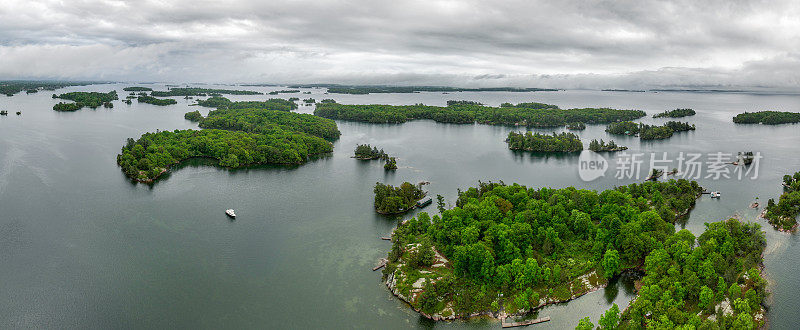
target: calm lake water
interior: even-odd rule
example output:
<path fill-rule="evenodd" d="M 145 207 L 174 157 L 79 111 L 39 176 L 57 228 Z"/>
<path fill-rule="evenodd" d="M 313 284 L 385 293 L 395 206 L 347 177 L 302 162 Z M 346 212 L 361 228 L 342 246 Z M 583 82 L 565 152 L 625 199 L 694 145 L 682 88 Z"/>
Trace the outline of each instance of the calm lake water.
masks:
<path fill-rule="evenodd" d="M 114 161 L 125 139 L 151 131 L 193 128 L 197 125 L 183 119 L 184 112 L 198 109 L 205 115 L 209 108 L 189 107 L 190 102 L 178 97 L 179 105 L 163 107 L 115 102 L 115 108 L 62 113 L 53 111 L 52 91 L 28 95 L 0 96 L 0 108 L 12 113 L 0 119 L 0 328 L 317 328 L 500 327 L 497 321 L 484 319 L 435 324 L 421 317 L 389 293 L 372 267 L 389 249 L 391 244 L 378 238 L 388 234 L 398 221 L 412 216 L 384 217 L 372 211 L 372 188 L 376 182 L 394 183 L 428 181 L 430 195 L 440 194 L 453 204 L 458 189 L 476 185 L 476 180 L 514 182 L 533 187 L 575 187 L 601 190 L 642 180 L 615 179 L 613 164 L 606 176 L 588 183 L 578 179 L 578 155 L 549 156 L 510 152 L 503 141 L 512 127 L 440 124 L 427 120 L 395 125 L 337 122 L 342 133 L 332 154 L 298 167 L 258 167 L 228 171 L 199 160 L 186 163 L 152 186 L 129 182 Z M 732 124 L 731 117 L 744 110 L 800 110 L 799 95 L 661 92 L 653 93 L 574 91 L 523 93 L 492 92 L 347 95 L 323 95 L 324 89 L 306 89 L 318 100 L 329 97 L 348 104 L 416 104 L 444 105 L 450 99 L 479 101 L 488 105 L 536 101 L 567 107 L 608 107 L 643 110 L 650 114 L 680 107 L 694 108 L 699 114 L 682 120 L 696 124 L 697 130 L 654 142 L 641 142 L 636 138 L 607 136 L 602 125 L 591 125 L 579 133 L 585 144 L 593 138 L 614 139 L 631 153 L 645 152 L 642 178 L 649 167 L 649 152 L 666 152 L 673 160 L 679 152 L 703 153 L 753 151 L 763 154 L 757 179 L 697 180 L 705 187 L 723 192 L 719 201 L 703 196 L 683 226 L 699 236 L 706 223 L 736 216 L 761 223 L 767 233 L 766 272 L 770 282 L 769 325 L 776 329 L 792 329 L 800 322 L 799 236 L 775 231 L 748 206 L 758 196 L 762 202 L 779 195 L 781 176 L 800 170 L 800 125 L 746 126 Z M 624 281 L 569 303 L 540 310 L 540 315 L 552 317 L 549 327 L 572 328 L 586 315 L 595 321 L 613 302 L 624 308 L 635 294 Z M 350 158 L 355 144 L 375 144 L 398 158 L 398 171 L 386 174 L 380 162 L 361 162 Z M 65 88 L 55 92 L 116 90 L 124 98 L 123 83 Z M 235 208 L 238 218 L 230 222 L 222 211 Z M 271 96 L 232 96 L 236 100 L 258 100 Z M 284 87 L 240 87 L 263 91 L 278 90 Z M 301 106 L 299 112 L 312 113 L 314 108 Z M 307 94 L 281 94 L 285 98 Z M 645 122 L 663 123 L 648 117 Z M 435 205 L 425 210 L 435 214 Z"/>

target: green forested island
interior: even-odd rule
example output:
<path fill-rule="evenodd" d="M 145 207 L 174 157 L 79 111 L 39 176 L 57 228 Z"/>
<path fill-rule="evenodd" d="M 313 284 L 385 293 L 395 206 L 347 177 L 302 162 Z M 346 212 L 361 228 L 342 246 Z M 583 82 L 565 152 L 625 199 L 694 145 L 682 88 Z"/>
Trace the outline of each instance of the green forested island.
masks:
<path fill-rule="evenodd" d="M 784 192 L 780 197 L 777 205 L 772 198 L 768 200 L 768 204 L 762 216 L 771 224 L 778 229 L 784 231 L 793 231 L 797 225 L 797 217 L 800 212 L 800 172 L 797 172 L 792 175 L 784 175 L 783 182 Z"/>
<path fill-rule="evenodd" d="M 773 125 L 791 123 L 796 123 L 800 122 L 800 113 L 790 112 L 766 111 L 762 111 L 758 112 L 746 112 L 736 115 L 733 119 L 733 123 L 748 124 L 758 124 Z"/>
<path fill-rule="evenodd" d="M 594 124 L 636 119 L 645 116 L 645 112 L 638 110 L 621 110 L 601 108 L 572 109 L 499 107 L 491 107 L 472 105 L 456 105 L 445 107 L 418 105 L 408 106 L 376 105 L 349 105 L 320 103 L 316 105 L 315 114 L 326 118 L 377 123 L 402 123 L 409 120 L 422 119 L 430 119 L 438 122 L 464 124 L 479 123 L 493 125 L 515 125 L 533 127 L 554 127 L 563 126 L 571 122 L 580 122 Z"/>
<path fill-rule="evenodd" d="M 210 111 L 207 117 L 200 120 L 199 124 L 200 128 L 235 130 L 256 133 L 268 133 L 276 128 L 284 130 L 300 132 L 331 140 L 336 139 L 341 135 L 335 122 L 332 120 L 308 114 L 302 114 L 285 111 L 255 108 L 237 109 L 220 108 L 220 109 Z"/>
<path fill-rule="evenodd" d="M 297 104 L 289 100 L 277 98 L 272 98 L 265 101 L 238 101 L 234 102 L 224 97 L 217 96 L 211 97 L 205 100 L 198 100 L 197 104 L 201 106 L 208 107 L 224 108 L 235 109 L 254 108 L 276 110 L 285 111 L 289 111 L 297 109 Z"/>
<path fill-rule="evenodd" d="M 606 143 L 603 139 L 598 140 L 594 139 L 590 143 L 588 149 L 595 152 L 611 152 L 627 150 L 628 148 L 624 146 L 620 146 L 615 143 L 615 141 L 611 140 Z"/>
<path fill-rule="evenodd" d="M 511 131 L 506 140 L 509 149 L 514 150 L 521 150 L 537 152 L 575 152 L 583 150 L 583 145 L 579 137 L 575 134 L 566 132 L 558 134 L 554 133 L 551 135 L 535 133 L 529 131 L 524 133 Z"/>
<path fill-rule="evenodd" d="M 414 208 L 417 201 L 425 197 L 426 193 L 422 189 L 422 184 L 414 185 L 408 182 L 402 183 L 399 187 L 395 187 L 377 182 L 374 188 L 374 204 L 376 212 L 387 215 L 392 214 L 398 214 L 406 212 Z"/>
<path fill-rule="evenodd" d="M 275 95 L 285 93 L 298 93 L 301 91 L 299 90 L 280 90 L 278 91 L 272 91 L 267 94 L 271 95 Z"/>
<path fill-rule="evenodd" d="M 144 87 L 132 86 L 131 87 L 127 87 L 123 88 L 123 91 L 134 92 L 140 92 L 153 91 L 153 89 L 148 87 Z"/>
<path fill-rule="evenodd" d="M 334 121 L 311 115 L 264 109 L 218 109 L 210 112 L 206 118 L 201 118 L 199 125 L 203 130 L 181 130 L 146 133 L 137 140 L 130 139 L 117 157 L 117 162 L 128 177 L 141 182 L 152 182 L 171 166 L 189 158 L 198 157 L 212 158 L 219 160 L 219 165 L 232 168 L 254 164 L 300 164 L 307 161 L 311 155 L 332 152 L 333 144 L 323 138 L 337 138 L 340 134 Z"/>
<path fill-rule="evenodd" d="M 677 118 L 696 115 L 695 114 L 697 113 L 692 109 L 686 108 L 680 108 L 678 109 L 665 111 L 654 115 L 653 118 L 666 118 L 664 117 L 673 118 Z"/>
<path fill-rule="evenodd" d="M 119 100 L 116 91 L 112 91 L 107 93 L 95 92 L 73 92 L 61 94 L 53 94 L 52 99 L 62 99 L 74 101 L 74 105 L 68 105 L 68 103 L 59 103 L 52 108 L 57 111 L 75 111 L 85 107 L 96 108 L 109 103 L 114 100 Z"/>
<path fill-rule="evenodd" d="M 665 139 L 671 137 L 676 132 L 695 130 L 695 126 L 684 122 L 670 121 L 661 126 L 650 125 L 625 121 L 610 124 L 606 129 L 607 133 L 621 135 L 638 135 L 643 140 Z"/>
<path fill-rule="evenodd" d="M 206 94 L 219 94 L 242 95 L 260 95 L 264 93 L 246 90 L 211 89 L 205 88 L 171 88 L 167 91 L 152 91 L 151 96 L 159 97 L 180 96 L 203 96 Z"/>
<path fill-rule="evenodd" d="M 355 148 L 354 153 L 354 158 L 361 160 L 366 160 L 387 159 L 389 156 L 385 153 L 383 149 L 379 149 L 368 144 L 360 144 Z"/>
<path fill-rule="evenodd" d="M 751 252 L 763 247 L 763 235 L 756 225 L 741 225 L 734 220 L 713 226 L 700 238 L 701 246 L 693 253 L 695 237 L 687 229 L 677 232 L 672 222 L 690 212 L 703 189 L 696 183 L 684 179 L 628 185 L 600 192 L 570 188 L 558 189 L 546 188 L 534 189 L 519 185 L 508 186 L 501 183 L 482 183 L 459 193 L 455 208 L 446 210 L 440 205 L 441 216 L 431 217 L 423 213 L 399 225 L 392 238 L 393 243 L 384 272 L 387 284 L 393 293 L 427 316 L 436 319 L 448 319 L 484 314 L 496 316 L 522 314 L 549 304 L 567 301 L 604 286 L 609 279 L 627 270 L 645 271 L 648 295 L 640 293 L 641 308 L 636 311 L 651 311 L 660 322 L 663 316 L 677 324 L 685 323 L 701 310 L 696 306 L 702 287 L 711 283 L 716 293 L 720 279 L 725 287 L 721 294 L 725 295 L 733 284 L 760 259 L 760 254 Z M 659 282 L 667 274 L 681 277 L 680 281 Z M 622 317 L 629 325 L 638 320 L 632 313 Z M 655 304 L 661 298 L 673 300 L 672 305 Z M 674 261 L 663 258 L 664 254 L 677 257 Z M 675 312 L 670 306 L 681 306 L 681 310 Z"/>
<path fill-rule="evenodd" d="M 185 113 L 184 118 L 191 121 L 196 122 L 198 122 L 203 119 L 203 118 L 202 114 L 198 111 L 191 111 L 193 112 L 189 112 Z"/>
<path fill-rule="evenodd" d="M 116 159 L 126 176 L 141 182 L 151 182 L 157 178 L 171 166 L 189 158 L 198 157 L 212 158 L 219 160 L 219 165 L 232 168 L 254 164 L 300 164 L 308 160 L 310 156 L 332 151 L 332 144 L 323 139 L 303 133 L 274 128 L 268 131 L 257 133 L 213 129 L 164 131 L 153 133 L 146 133 L 137 140 L 129 139 Z"/>
<path fill-rule="evenodd" d="M 328 93 L 345 94 L 358 94 L 383 93 L 406 93 L 429 92 L 483 92 L 494 91 L 517 92 L 555 91 L 558 89 L 532 88 L 500 87 L 494 88 L 462 88 L 452 87 L 430 86 L 359 86 L 328 84 L 312 84 L 310 85 L 297 85 L 289 86 L 289 88 L 307 88 L 320 87 L 327 88 Z"/>
<path fill-rule="evenodd" d="M 166 98 L 162 99 L 150 96 L 144 95 L 140 96 L 138 96 L 137 101 L 141 103 L 146 103 L 160 106 L 164 106 L 177 104 L 176 100 L 170 98 Z"/>
<path fill-rule="evenodd" d="M 24 90 L 29 93 L 40 90 L 52 90 L 72 86 L 83 86 L 93 84 L 96 82 L 74 82 L 52 81 L 0 81 L 0 94 L 11 96 Z"/>
<path fill-rule="evenodd" d="M 315 99 L 313 98 L 308 98 L 303 100 L 303 102 L 306 104 L 312 104 L 316 103 Z"/>

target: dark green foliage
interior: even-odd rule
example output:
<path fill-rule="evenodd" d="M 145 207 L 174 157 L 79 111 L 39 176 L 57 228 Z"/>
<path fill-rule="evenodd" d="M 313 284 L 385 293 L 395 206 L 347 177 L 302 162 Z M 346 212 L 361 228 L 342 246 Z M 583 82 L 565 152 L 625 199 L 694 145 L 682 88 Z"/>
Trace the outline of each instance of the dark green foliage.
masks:
<path fill-rule="evenodd" d="M 394 157 L 389 157 L 386 161 L 384 168 L 386 170 L 395 170 L 397 169 L 396 158 Z"/>
<path fill-rule="evenodd" d="M 272 91 L 267 94 L 271 95 L 275 95 L 283 93 L 297 93 L 301 91 L 299 90 L 280 90 L 278 91 Z"/>
<path fill-rule="evenodd" d="M 595 152 L 611 152 L 618 151 L 627 150 L 627 147 L 623 146 L 618 146 L 615 141 L 611 140 L 606 143 L 603 139 L 599 140 L 593 139 L 590 143 L 588 149 Z"/>
<path fill-rule="evenodd" d="M 518 108 L 539 109 L 558 109 L 560 108 L 556 105 L 549 104 L 534 102 L 526 102 L 524 103 L 519 103 L 515 105 L 510 103 L 503 103 L 499 106 L 502 107 L 514 107 Z"/>
<path fill-rule="evenodd" d="M 686 108 L 682 109 L 680 108 L 678 109 L 661 112 L 653 116 L 653 118 L 662 118 L 666 117 L 673 118 L 678 118 L 688 116 L 692 116 L 696 114 L 696 112 L 692 109 Z"/>
<path fill-rule="evenodd" d="M 324 99 L 320 101 L 320 103 L 329 104 L 333 104 L 338 103 L 333 99 Z"/>
<path fill-rule="evenodd" d="M 210 129 L 206 130 L 181 130 L 146 133 L 137 140 L 130 139 L 117 157 L 118 164 L 130 178 L 145 182 L 153 181 L 170 166 L 191 157 L 205 157 L 217 159 L 220 165 L 231 168 L 253 164 L 300 164 L 308 160 L 309 156 L 332 151 L 332 145 L 321 138 L 301 133 L 276 128 L 258 133 Z"/>
<path fill-rule="evenodd" d="M 773 199 L 769 199 L 764 218 L 768 220 L 770 224 L 779 229 L 787 231 L 794 229 L 797 224 L 797 217 L 800 212 L 800 172 L 796 172 L 793 176 L 785 175 L 783 179 L 784 192 L 780 197 L 777 205 Z"/>
<path fill-rule="evenodd" d="M 143 87 L 133 86 L 131 87 L 127 87 L 123 88 L 123 91 L 133 92 L 152 91 L 152 88 L 147 87 Z"/>
<path fill-rule="evenodd" d="M 399 187 L 395 187 L 378 182 L 375 186 L 374 191 L 375 196 L 374 201 L 376 212 L 383 214 L 397 214 L 405 212 L 413 208 L 416 202 L 427 195 L 418 184 L 417 186 L 407 182 L 402 183 Z"/>
<path fill-rule="evenodd" d="M 316 103 L 315 99 L 311 98 L 306 98 L 308 99 L 304 99 L 303 102 L 307 104 L 312 104 Z"/>
<path fill-rule="evenodd" d="M 208 128 L 232 130 L 238 130 L 255 133 L 268 132 L 275 128 L 294 131 L 301 132 L 327 139 L 335 139 L 339 137 L 340 133 L 336 124 L 333 120 L 323 118 L 307 114 L 301 114 L 285 111 L 258 109 L 235 109 L 221 108 L 209 112 L 208 116 L 200 121 L 199 127 L 204 128 Z"/>
<path fill-rule="evenodd" d="M 293 101 L 276 98 L 269 99 L 265 101 L 241 101 L 233 102 L 224 97 L 214 96 L 216 97 L 211 97 L 206 100 L 198 100 L 198 105 L 206 107 L 237 109 L 254 108 L 285 111 L 289 111 L 297 109 L 297 105 Z"/>
<path fill-rule="evenodd" d="M 82 86 L 92 84 L 92 82 L 70 82 L 48 81 L 0 81 L 0 94 L 11 96 L 24 90 L 29 93 L 35 90 L 38 91 L 39 89 L 46 90 L 52 90 L 72 86 Z"/>
<path fill-rule="evenodd" d="M 751 113 L 747 112 L 736 115 L 733 119 L 733 123 L 750 124 L 759 124 L 772 125 L 790 123 L 796 123 L 800 122 L 800 113 L 790 112 L 765 111 Z"/>
<path fill-rule="evenodd" d="M 484 104 L 475 101 L 457 100 L 448 100 L 447 102 L 447 106 L 464 105 L 475 105 L 479 106 Z"/>
<path fill-rule="evenodd" d="M 587 127 L 586 126 L 584 123 L 580 122 L 572 122 L 574 123 L 569 123 L 566 125 L 568 130 L 583 130 Z"/>
<path fill-rule="evenodd" d="M 380 151 L 377 147 L 373 147 L 368 144 L 362 144 L 356 146 L 354 153 L 354 157 L 361 160 L 388 159 L 388 155 L 381 148 Z"/>
<path fill-rule="evenodd" d="M 82 103 L 67 103 L 59 102 L 59 103 L 53 106 L 53 110 L 58 111 L 75 111 L 79 110 L 84 107 Z"/>
<path fill-rule="evenodd" d="M 766 282 L 760 275 L 758 268 L 763 261 L 761 256 L 766 245 L 765 235 L 758 224 L 741 222 L 735 218 L 723 222 L 707 223 L 705 232 L 697 239 L 687 230 L 683 230 L 665 239 L 662 246 L 649 253 L 644 262 L 645 277 L 640 281 L 642 286 L 637 297 L 623 314 L 620 325 L 621 329 L 638 329 L 642 328 L 671 329 L 686 325 L 699 329 L 724 328 L 739 328 L 736 324 L 750 323 L 748 329 L 757 324 L 753 318 L 766 297 Z M 705 319 L 704 315 L 714 314 L 714 306 L 726 299 L 733 305 L 734 314 L 730 316 L 717 315 L 717 322 Z"/>
<path fill-rule="evenodd" d="M 71 92 L 57 95 L 53 93 L 53 99 L 57 98 L 75 101 L 79 107 L 74 110 L 59 110 L 54 107 L 54 110 L 59 111 L 74 111 L 85 106 L 92 108 L 96 108 L 101 106 L 105 103 L 119 99 L 115 90 L 107 93 L 93 92 Z M 63 106 L 59 106 L 59 108 L 63 108 Z"/>
<path fill-rule="evenodd" d="M 153 91 L 150 95 L 157 97 L 184 96 L 204 96 L 204 94 L 219 94 L 242 95 L 259 95 L 264 94 L 259 92 L 244 90 L 211 89 L 203 88 L 171 88 L 167 91 Z"/>
<path fill-rule="evenodd" d="M 203 119 L 203 118 L 202 114 L 198 111 L 191 111 L 193 112 L 189 112 L 185 113 L 184 118 L 191 121 L 196 122 L 197 122 Z"/>
<path fill-rule="evenodd" d="M 537 306 L 540 298 L 567 299 L 571 296 L 569 283 L 584 275 L 597 271 L 602 276 L 606 271 L 611 276 L 625 269 L 639 267 L 651 251 L 664 248 L 670 237 L 675 236 L 674 220 L 676 214 L 686 214 L 694 205 L 694 201 L 702 189 L 694 182 L 683 180 L 671 180 L 666 182 L 650 182 L 620 187 L 600 193 L 571 187 L 562 189 L 541 188 L 533 189 L 518 185 L 507 186 L 501 183 L 482 183 L 460 193 L 455 207 L 431 218 L 422 214 L 398 226 L 394 233 L 393 250 L 430 239 L 440 253 L 450 261 L 454 277 L 449 291 L 436 293 L 439 300 L 452 302 L 456 311 L 466 314 L 484 310 L 501 292 L 508 312 Z M 463 293 L 475 287 L 482 287 L 491 300 L 484 305 L 460 301 L 454 293 Z"/>
<path fill-rule="evenodd" d="M 579 137 L 572 133 L 562 133 L 549 135 L 529 132 L 524 133 L 510 132 L 506 141 L 510 150 L 522 150 L 538 152 L 574 152 L 583 150 L 583 145 Z"/>
<path fill-rule="evenodd" d="M 554 109 L 550 108 L 542 109 L 507 107 L 492 107 L 469 105 L 442 107 L 419 105 L 407 106 L 318 104 L 314 114 L 327 118 L 376 123 L 400 123 L 416 119 L 431 119 L 438 122 L 463 124 L 478 123 L 494 125 L 519 125 L 531 127 L 554 127 L 563 126 L 570 122 L 581 122 L 594 124 L 636 119 L 645 116 L 644 111 L 634 110 L 597 109 L 592 108 L 580 109 Z"/>
<path fill-rule="evenodd" d="M 164 106 L 177 104 L 177 101 L 169 98 L 161 99 L 154 97 L 144 95 L 146 96 L 138 96 L 137 101 L 141 103 L 146 103 L 160 106 Z"/>
<path fill-rule="evenodd" d="M 627 121 L 625 122 L 612 123 L 606 128 L 606 132 L 611 134 L 626 135 L 639 135 L 640 139 L 644 140 L 663 139 L 671 137 L 673 133 L 682 131 L 695 130 L 695 126 L 687 123 L 673 121 L 669 121 L 662 126 L 649 125 Z"/>

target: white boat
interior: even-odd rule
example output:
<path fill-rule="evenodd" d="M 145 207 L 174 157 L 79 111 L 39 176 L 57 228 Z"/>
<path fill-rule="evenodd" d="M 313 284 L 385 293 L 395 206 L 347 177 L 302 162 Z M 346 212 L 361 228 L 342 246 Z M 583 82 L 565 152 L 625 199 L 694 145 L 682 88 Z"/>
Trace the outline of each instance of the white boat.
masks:
<path fill-rule="evenodd" d="M 234 218 L 236 217 L 235 213 L 233 209 L 227 209 L 225 212 L 226 215 L 232 218 Z"/>
<path fill-rule="evenodd" d="M 721 193 L 717 191 L 713 191 L 715 192 L 711 192 L 710 195 L 711 198 L 719 198 L 721 197 Z"/>

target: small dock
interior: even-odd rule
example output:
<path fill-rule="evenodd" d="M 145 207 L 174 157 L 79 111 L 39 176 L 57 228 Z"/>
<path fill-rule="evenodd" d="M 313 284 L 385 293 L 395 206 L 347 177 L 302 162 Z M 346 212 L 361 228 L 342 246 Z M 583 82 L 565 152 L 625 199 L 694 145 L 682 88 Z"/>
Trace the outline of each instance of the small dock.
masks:
<path fill-rule="evenodd" d="M 388 260 L 384 258 L 382 258 L 377 266 L 376 266 L 371 270 L 376 271 L 384 267 L 385 267 L 388 262 Z"/>
<path fill-rule="evenodd" d="M 512 322 L 506 323 L 504 318 L 502 324 L 502 328 L 507 328 L 525 326 L 541 323 L 550 321 L 551 320 L 549 316 L 544 316 L 546 317 L 539 318 L 532 320 L 523 321 L 519 322 Z"/>

